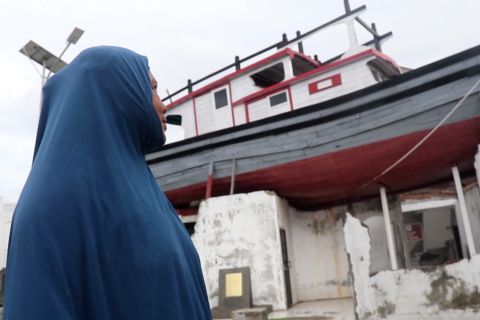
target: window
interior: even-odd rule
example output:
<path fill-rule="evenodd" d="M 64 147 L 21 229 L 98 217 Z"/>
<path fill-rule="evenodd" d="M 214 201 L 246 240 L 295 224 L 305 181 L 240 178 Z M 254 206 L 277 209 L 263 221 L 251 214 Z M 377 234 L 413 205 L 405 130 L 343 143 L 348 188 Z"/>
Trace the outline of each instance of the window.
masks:
<path fill-rule="evenodd" d="M 317 68 L 312 62 L 308 61 L 302 57 L 294 56 L 292 59 L 293 75 L 296 76 Z"/>
<path fill-rule="evenodd" d="M 270 67 L 266 68 L 261 71 L 251 75 L 251 77 L 257 87 L 265 88 L 274 85 L 283 81 L 285 77 L 284 67 L 282 61 Z"/>
<path fill-rule="evenodd" d="M 270 96 L 269 98 L 271 107 L 287 102 L 287 93 L 285 92 L 283 92 L 278 94 Z"/>
<path fill-rule="evenodd" d="M 381 64 L 379 64 L 377 60 L 373 60 L 367 63 L 367 65 L 368 65 L 373 77 L 377 82 L 381 82 L 389 79 L 389 77 L 386 73 L 385 69 L 384 68 L 383 69 Z"/>
<path fill-rule="evenodd" d="M 374 78 L 377 82 L 381 82 L 385 80 L 386 80 L 386 79 L 382 73 L 375 69 L 371 68 L 371 71 Z"/>
<path fill-rule="evenodd" d="M 221 89 L 223 90 L 216 91 L 214 94 L 215 105 L 216 109 L 218 109 L 224 107 L 228 105 L 228 101 L 227 90 L 225 89 Z"/>

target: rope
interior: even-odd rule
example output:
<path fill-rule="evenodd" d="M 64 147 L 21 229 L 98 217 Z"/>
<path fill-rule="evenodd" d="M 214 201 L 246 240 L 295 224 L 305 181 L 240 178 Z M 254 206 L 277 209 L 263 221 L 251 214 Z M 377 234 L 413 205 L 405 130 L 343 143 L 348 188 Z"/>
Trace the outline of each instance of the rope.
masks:
<path fill-rule="evenodd" d="M 432 130 L 413 147 L 401 157 L 386 169 L 369 181 L 357 189 L 358 190 L 365 188 L 366 186 L 374 182 L 392 170 L 407 158 L 438 130 L 448 119 L 463 103 L 471 94 L 476 87 L 480 84 L 480 78 L 468 91 L 463 97 L 452 109 Z"/>

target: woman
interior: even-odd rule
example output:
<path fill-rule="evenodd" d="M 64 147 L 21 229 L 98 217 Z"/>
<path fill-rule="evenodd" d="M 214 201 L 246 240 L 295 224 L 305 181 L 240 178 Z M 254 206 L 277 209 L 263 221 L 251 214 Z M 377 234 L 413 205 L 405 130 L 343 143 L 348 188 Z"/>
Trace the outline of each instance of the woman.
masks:
<path fill-rule="evenodd" d="M 150 73 L 146 58 L 126 49 L 114 47 L 96 47 L 85 50 L 68 66 L 51 78 L 44 88 L 42 107 L 32 169 L 21 195 L 14 216 L 8 254 L 4 314 L 5 320 L 130 319 L 211 319 L 210 311 L 197 253 L 185 229 L 171 205 L 157 185 L 144 159 L 146 153 L 163 145 L 165 141 L 165 109 L 156 91 L 156 81 Z"/>

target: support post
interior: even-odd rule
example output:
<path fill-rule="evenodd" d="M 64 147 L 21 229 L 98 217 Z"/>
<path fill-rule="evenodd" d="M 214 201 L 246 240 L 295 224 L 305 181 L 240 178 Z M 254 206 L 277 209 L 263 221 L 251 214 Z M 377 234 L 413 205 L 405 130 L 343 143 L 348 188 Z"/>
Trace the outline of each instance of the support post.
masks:
<path fill-rule="evenodd" d="M 298 49 L 300 53 L 304 53 L 303 43 L 301 42 L 302 41 L 298 42 Z M 300 39 L 301 35 L 300 31 L 296 31 L 296 35 L 298 39 L 299 37 Z"/>
<path fill-rule="evenodd" d="M 282 41 L 282 46 L 285 46 L 287 44 L 288 40 L 286 33 L 283 33 L 282 35 L 282 39 L 281 43 Z"/>
<path fill-rule="evenodd" d="M 187 84 L 188 89 L 188 93 L 191 93 L 193 91 L 192 80 L 190 79 L 188 79 Z"/>
<path fill-rule="evenodd" d="M 235 68 L 236 70 L 240 70 L 241 66 L 240 64 L 240 60 L 239 56 L 235 56 Z"/>
<path fill-rule="evenodd" d="M 389 255 L 391 267 L 392 270 L 398 270 L 398 265 L 395 244 L 393 236 L 388 205 L 385 187 L 381 186 L 380 191 L 381 201 L 384 219 L 385 225 Z"/>
<path fill-rule="evenodd" d="M 410 269 L 411 267 L 411 263 L 409 250 L 408 243 L 403 216 L 403 213 L 401 207 L 401 203 L 400 198 L 396 195 L 393 207 L 394 217 L 394 223 L 396 227 L 397 233 L 401 241 L 401 251 L 403 255 L 404 264 L 402 264 L 405 268 Z"/>
<path fill-rule="evenodd" d="M 479 189 L 480 187 L 480 145 L 478 145 L 478 151 L 475 157 L 474 165 L 476 172 L 477 182 Z"/>
<path fill-rule="evenodd" d="M 212 194 L 213 184 L 213 178 L 214 166 L 214 162 L 212 159 L 209 166 L 209 169 L 206 186 L 206 190 L 205 199 L 206 199 L 210 198 Z"/>
<path fill-rule="evenodd" d="M 230 195 L 234 194 L 235 181 L 236 169 L 236 160 L 234 157 L 232 160 L 231 181 L 230 190 Z"/>
<path fill-rule="evenodd" d="M 41 88 L 43 88 L 46 82 L 46 60 L 43 60 L 42 70 L 41 79 Z"/>
<path fill-rule="evenodd" d="M 460 176 L 459 171 L 457 165 L 452 168 L 452 174 L 453 174 L 456 191 L 459 204 L 459 207 L 464 227 L 464 230 L 470 257 L 476 255 L 475 245 L 474 244 L 471 226 L 469 217 L 466 205 Z"/>
<path fill-rule="evenodd" d="M 381 52 L 382 51 L 381 46 L 381 41 L 380 41 L 378 36 L 376 35 L 374 35 L 374 43 L 375 49 Z M 377 31 L 375 23 L 373 23 L 371 25 L 371 29 L 376 33 L 374 34 L 378 34 Z"/>

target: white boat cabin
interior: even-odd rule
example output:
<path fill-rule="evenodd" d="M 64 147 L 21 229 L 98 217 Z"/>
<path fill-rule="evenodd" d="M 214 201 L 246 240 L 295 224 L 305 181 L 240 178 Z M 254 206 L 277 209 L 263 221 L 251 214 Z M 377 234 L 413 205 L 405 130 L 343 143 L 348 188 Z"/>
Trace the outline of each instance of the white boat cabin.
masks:
<path fill-rule="evenodd" d="M 185 133 L 185 138 L 189 138 L 230 127 L 241 125 L 315 104 L 359 90 L 390 78 L 401 73 L 401 68 L 390 58 L 378 50 L 365 46 L 356 45 L 339 58 L 327 63 L 321 63 L 311 57 L 287 47 L 263 59 L 235 71 L 209 84 L 199 88 L 176 100 L 167 105 L 167 115 L 173 114 L 182 115 L 182 127 Z"/>

